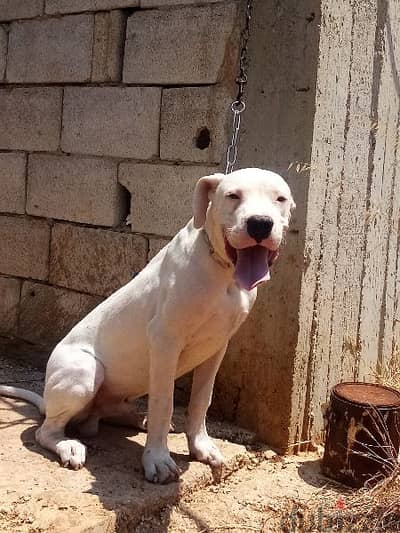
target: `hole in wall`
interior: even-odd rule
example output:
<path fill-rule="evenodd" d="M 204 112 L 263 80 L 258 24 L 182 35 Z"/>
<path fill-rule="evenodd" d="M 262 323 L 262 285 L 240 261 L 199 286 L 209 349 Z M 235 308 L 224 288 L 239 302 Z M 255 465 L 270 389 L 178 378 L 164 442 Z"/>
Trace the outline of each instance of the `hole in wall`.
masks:
<path fill-rule="evenodd" d="M 210 130 L 206 127 L 202 127 L 198 132 L 196 136 L 195 143 L 196 147 L 201 150 L 203 150 L 209 147 L 211 142 L 211 135 Z"/>
<path fill-rule="evenodd" d="M 30 296 L 33 297 L 35 297 L 36 294 L 34 290 L 31 290 L 30 292 Z"/>
<path fill-rule="evenodd" d="M 121 10 L 128 18 L 136 12 L 141 10 L 140 9 L 136 7 L 129 7 Z"/>
<path fill-rule="evenodd" d="M 131 211 L 131 194 L 128 189 L 126 189 L 123 185 L 119 184 L 119 207 L 120 219 L 119 223 L 122 227 L 126 227 L 131 224 L 130 209 Z"/>

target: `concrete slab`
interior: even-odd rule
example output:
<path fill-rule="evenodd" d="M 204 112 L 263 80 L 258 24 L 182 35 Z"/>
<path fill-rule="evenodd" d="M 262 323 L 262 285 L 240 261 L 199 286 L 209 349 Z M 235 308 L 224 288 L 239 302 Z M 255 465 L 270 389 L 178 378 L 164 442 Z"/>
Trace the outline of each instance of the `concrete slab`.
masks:
<path fill-rule="evenodd" d="M 101 428 L 99 436 L 84 441 L 88 448 L 88 462 L 86 468 L 76 472 L 60 467 L 54 455 L 41 449 L 34 440 L 34 432 L 40 422 L 40 417 L 35 408 L 21 401 L 0 398 L 0 530 L 27 533 L 48 531 L 55 532 L 91 532 L 132 531 L 144 516 L 159 511 L 162 507 L 176 502 L 193 491 L 224 479 L 241 465 L 250 463 L 253 455 L 247 448 L 255 440 L 251 433 L 219 423 L 210 423 L 210 433 L 215 437 L 227 460 L 227 465 L 223 471 L 213 472 L 208 466 L 189 460 L 186 440 L 182 431 L 182 410 L 178 410 L 175 422 L 178 432 L 169 436 L 169 445 L 174 457 L 183 472 L 179 482 L 164 486 L 156 486 L 144 481 L 141 471 L 140 460 L 146 435 L 127 428 L 117 428 L 105 425 Z M 17 383 L 32 389 L 40 390 L 44 373 L 30 368 L 24 370 L 22 365 L 14 364 L 8 359 L 0 360 L 0 383 Z"/>

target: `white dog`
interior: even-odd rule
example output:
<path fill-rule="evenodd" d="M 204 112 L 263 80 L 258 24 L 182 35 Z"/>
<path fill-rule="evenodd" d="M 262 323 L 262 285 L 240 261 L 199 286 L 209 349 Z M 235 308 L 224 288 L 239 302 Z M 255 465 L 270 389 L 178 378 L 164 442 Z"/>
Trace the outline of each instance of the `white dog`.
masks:
<path fill-rule="evenodd" d="M 179 471 L 168 450 L 167 439 L 173 408 L 174 379 L 194 369 L 193 383 L 187 417 L 186 432 L 191 455 L 213 466 L 223 464 L 223 456 L 207 434 L 205 423 L 206 412 L 210 404 L 214 380 L 230 339 L 246 318 L 256 299 L 257 285 L 269 278 L 269 269 L 276 257 L 294 204 L 289 187 L 281 177 L 273 172 L 250 168 L 234 172 L 226 176 L 219 174 L 201 178 L 196 185 L 194 196 L 194 217 L 146 267 L 140 274 L 103 302 L 73 328 L 69 334 L 56 346 L 48 361 L 43 399 L 34 393 L 7 386 L 0 387 L 0 394 L 25 399 L 35 404 L 46 418 L 36 433 L 37 443 L 59 455 L 62 465 L 80 469 L 86 461 L 86 447 L 79 441 L 66 438 L 65 429 L 68 423 L 81 422 L 83 432 L 95 434 L 100 419 L 109 418 L 132 425 L 142 425 L 129 400 L 149 394 L 147 438 L 142 459 L 146 480 L 157 483 L 165 483 L 176 479 Z"/>

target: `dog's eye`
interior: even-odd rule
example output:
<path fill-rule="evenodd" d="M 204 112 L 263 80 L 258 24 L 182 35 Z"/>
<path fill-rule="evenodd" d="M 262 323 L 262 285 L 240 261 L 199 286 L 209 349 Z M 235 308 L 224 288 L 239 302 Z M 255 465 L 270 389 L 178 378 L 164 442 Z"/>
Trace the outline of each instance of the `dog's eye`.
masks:
<path fill-rule="evenodd" d="M 277 199 L 278 202 L 282 203 L 288 201 L 286 200 L 288 199 L 283 196 L 279 196 Z"/>
<path fill-rule="evenodd" d="M 234 200 L 238 200 L 241 198 L 235 193 L 229 193 L 225 196 L 228 198 Z"/>

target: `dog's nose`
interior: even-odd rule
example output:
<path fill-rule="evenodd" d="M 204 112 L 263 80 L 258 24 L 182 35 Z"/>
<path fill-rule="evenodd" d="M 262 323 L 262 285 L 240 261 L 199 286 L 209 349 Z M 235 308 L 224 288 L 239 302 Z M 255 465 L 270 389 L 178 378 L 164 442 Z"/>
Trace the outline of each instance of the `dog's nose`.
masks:
<path fill-rule="evenodd" d="M 273 221 L 271 217 L 267 216 L 260 216 L 257 215 L 249 217 L 247 221 L 247 229 L 248 235 L 254 239 L 258 243 L 265 239 L 269 237 L 271 233 L 273 225 Z"/>

